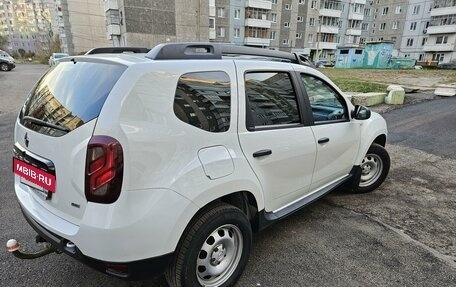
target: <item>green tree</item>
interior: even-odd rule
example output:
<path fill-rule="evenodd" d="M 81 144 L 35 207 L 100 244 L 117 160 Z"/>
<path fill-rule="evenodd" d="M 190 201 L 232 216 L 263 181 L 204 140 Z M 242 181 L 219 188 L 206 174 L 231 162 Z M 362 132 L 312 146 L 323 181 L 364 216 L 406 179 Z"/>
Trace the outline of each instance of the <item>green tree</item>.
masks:
<path fill-rule="evenodd" d="M 6 46 L 8 42 L 6 37 L 1 35 L 0 36 L 0 49 L 6 50 Z"/>
<path fill-rule="evenodd" d="M 26 52 L 25 50 L 21 48 L 22 49 L 18 49 L 18 53 L 20 54 L 23 59 Z"/>

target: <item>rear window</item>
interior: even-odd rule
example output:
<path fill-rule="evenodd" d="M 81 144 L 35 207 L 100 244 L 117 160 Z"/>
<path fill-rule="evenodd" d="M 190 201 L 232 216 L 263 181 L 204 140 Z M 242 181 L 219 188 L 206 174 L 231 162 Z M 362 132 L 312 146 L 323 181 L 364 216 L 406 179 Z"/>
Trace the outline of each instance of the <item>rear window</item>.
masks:
<path fill-rule="evenodd" d="M 53 136 L 61 136 L 77 128 L 90 121 L 98 116 L 105 101 L 112 88 L 127 67 L 114 64 L 105 64 L 85 62 L 62 62 L 56 66 L 43 76 L 32 91 L 22 109 L 20 116 L 21 123 L 28 128 L 41 133 Z"/>

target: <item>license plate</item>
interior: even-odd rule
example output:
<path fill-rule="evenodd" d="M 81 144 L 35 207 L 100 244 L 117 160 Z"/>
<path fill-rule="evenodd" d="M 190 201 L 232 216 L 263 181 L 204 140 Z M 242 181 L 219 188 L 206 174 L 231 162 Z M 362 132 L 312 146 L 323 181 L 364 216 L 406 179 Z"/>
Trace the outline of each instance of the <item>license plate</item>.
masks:
<path fill-rule="evenodd" d="M 50 197 L 50 194 L 55 192 L 56 180 L 55 176 L 41 169 L 35 167 L 31 165 L 16 158 L 13 158 L 13 170 L 15 174 L 19 175 L 23 183 L 30 186 L 37 191 L 39 191 L 46 195 L 46 198 Z"/>

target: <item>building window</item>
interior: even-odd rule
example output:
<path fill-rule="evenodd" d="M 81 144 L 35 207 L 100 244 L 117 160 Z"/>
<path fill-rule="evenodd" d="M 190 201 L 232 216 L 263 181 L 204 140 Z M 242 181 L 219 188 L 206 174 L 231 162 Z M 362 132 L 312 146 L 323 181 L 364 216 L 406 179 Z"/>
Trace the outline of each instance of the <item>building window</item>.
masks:
<path fill-rule="evenodd" d="M 276 31 L 271 31 L 270 34 L 270 38 L 271 40 L 275 40 L 276 38 Z"/>
<path fill-rule="evenodd" d="M 290 4 L 285 4 L 285 10 L 292 10 L 292 5 Z"/>
<path fill-rule="evenodd" d="M 225 37 L 225 27 L 219 27 L 218 30 L 218 37 Z"/>
<path fill-rule="evenodd" d="M 271 0 L 272 5 L 273 4 L 277 4 L 277 0 Z"/>
<path fill-rule="evenodd" d="M 363 31 L 367 31 L 369 28 L 368 29 L 369 24 L 367 23 L 362 23 L 362 26 L 361 27 Z"/>
<path fill-rule="evenodd" d="M 388 13 L 388 7 L 384 7 L 382 11 L 382 15 L 387 15 Z"/>
<path fill-rule="evenodd" d="M 402 11 L 402 7 L 400 6 L 396 6 L 395 10 L 395 14 L 400 14 Z"/>
<path fill-rule="evenodd" d="M 240 9 L 235 9 L 234 12 L 234 19 L 240 19 L 241 11 Z"/>
<path fill-rule="evenodd" d="M 413 46 L 413 38 L 408 38 L 407 41 L 406 46 L 409 47 Z"/>
<path fill-rule="evenodd" d="M 416 14 L 415 15 L 419 13 L 420 9 L 420 5 L 415 5 L 413 9 L 413 10 L 412 14 Z"/>
<path fill-rule="evenodd" d="M 365 4 L 361 4 L 355 3 L 357 4 L 352 4 L 354 14 L 355 13 L 359 13 L 359 14 L 363 13 L 364 5 Z"/>
<path fill-rule="evenodd" d="M 369 8 L 365 8 L 364 12 L 364 16 L 371 16 L 371 9 Z"/>
<path fill-rule="evenodd" d="M 225 8 L 221 7 L 217 8 L 217 13 L 218 17 L 223 18 L 225 17 Z"/>
<path fill-rule="evenodd" d="M 399 22 L 397 21 L 393 21 L 392 24 L 392 28 L 393 30 L 398 29 L 398 26 Z"/>
<path fill-rule="evenodd" d="M 228 130 L 230 126 L 230 111 L 231 107 L 230 102 L 231 97 L 230 78 L 225 72 L 198 72 L 185 74 L 179 78 L 175 95 L 173 110 L 177 118 L 186 123 L 200 129 L 211 132 L 224 132 Z"/>
<path fill-rule="evenodd" d="M 365 44 L 366 40 L 365 38 L 361 37 L 360 40 L 360 44 Z"/>
<path fill-rule="evenodd" d="M 239 38 L 240 36 L 240 29 L 238 28 L 234 28 L 234 33 L 233 34 L 234 38 Z"/>
<path fill-rule="evenodd" d="M 209 18 L 209 28 L 214 29 L 215 29 L 215 18 Z"/>
<path fill-rule="evenodd" d="M 315 18 L 310 18 L 309 21 L 309 26 L 315 26 Z"/>
<path fill-rule="evenodd" d="M 311 3 L 311 9 L 315 9 L 317 5 L 317 1 L 316 0 L 312 0 Z"/>
<path fill-rule="evenodd" d="M 303 5 L 305 4 L 305 0 L 299 0 L 298 3 L 298 4 Z"/>
<path fill-rule="evenodd" d="M 436 44 L 447 44 L 448 40 L 448 36 L 438 36 L 436 39 Z"/>
<path fill-rule="evenodd" d="M 302 33 L 296 33 L 296 38 L 298 39 L 302 39 Z"/>
<path fill-rule="evenodd" d="M 277 21 L 277 14 L 276 13 L 272 13 L 271 16 L 271 22 L 276 23 Z"/>
<path fill-rule="evenodd" d="M 303 16 L 298 16 L 297 19 L 298 22 L 303 22 L 304 20 Z"/>
<path fill-rule="evenodd" d="M 443 62 L 444 60 L 444 54 L 439 53 L 436 53 L 432 54 L 432 61 L 434 61 Z"/>
<path fill-rule="evenodd" d="M 313 42 L 313 34 L 308 34 L 308 42 L 311 43 Z"/>
<path fill-rule="evenodd" d="M 282 44 L 285 45 L 289 45 L 289 40 L 287 39 L 283 39 Z"/>
<path fill-rule="evenodd" d="M 290 23 L 288 22 L 284 22 L 284 27 L 290 28 L 288 27 L 290 27 Z"/>
<path fill-rule="evenodd" d="M 386 24 L 387 23 L 381 23 L 379 27 L 380 32 L 381 31 L 385 30 Z"/>
<path fill-rule="evenodd" d="M 411 22 L 410 26 L 410 30 L 412 31 L 416 30 L 417 22 Z"/>
<path fill-rule="evenodd" d="M 422 39 L 422 46 L 423 46 L 427 43 L 428 39 L 429 38 L 425 37 Z"/>

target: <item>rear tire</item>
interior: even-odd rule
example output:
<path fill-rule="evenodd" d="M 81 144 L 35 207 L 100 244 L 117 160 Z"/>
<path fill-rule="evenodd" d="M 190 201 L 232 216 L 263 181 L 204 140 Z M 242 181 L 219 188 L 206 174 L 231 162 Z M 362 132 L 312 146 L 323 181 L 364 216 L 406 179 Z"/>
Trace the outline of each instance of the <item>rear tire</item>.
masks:
<path fill-rule="evenodd" d="M 190 223 L 183 235 L 176 250 L 175 256 L 165 275 L 168 282 L 172 287 L 183 286 L 233 286 L 241 275 L 247 263 L 250 251 L 252 238 L 252 232 L 250 223 L 245 214 L 240 209 L 224 203 L 220 203 L 207 208 L 198 214 Z"/>
<path fill-rule="evenodd" d="M 353 192 L 358 193 L 364 193 L 371 192 L 380 186 L 386 178 L 388 174 L 390 167 L 390 158 L 388 153 L 385 148 L 380 145 L 373 143 L 367 152 L 361 164 L 361 177 L 360 182 L 358 188 Z"/>

